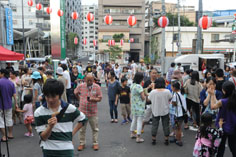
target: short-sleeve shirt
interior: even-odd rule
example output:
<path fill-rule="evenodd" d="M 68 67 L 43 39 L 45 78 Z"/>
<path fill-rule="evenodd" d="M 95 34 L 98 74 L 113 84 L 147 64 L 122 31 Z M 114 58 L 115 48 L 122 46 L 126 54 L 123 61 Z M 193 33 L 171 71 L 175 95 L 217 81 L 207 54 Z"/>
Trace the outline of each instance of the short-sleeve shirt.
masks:
<path fill-rule="evenodd" d="M 82 112 L 88 117 L 92 117 L 97 116 L 97 102 L 91 102 L 87 100 L 87 97 L 103 98 L 102 97 L 101 87 L 98 85 L 94 83 L 93 84 L 90 90 L 86 83 L 82 83 L 84 84 L 81 84 L 75 89 L 74 94 L 78 96 L 79 96 L 80 99 L 78 100 L 80 101 L 79 104 L 80 104 L 79 109 Z"/>
<path fill-rule="evenodd" d="M 117 92 L 118 90 L 119 85 L 120 87 L 119 82 L 120 81 L 115 80 L 115 82 L 111 83 L 109 81 L 108 86 L 108 99 L 111 101 L 115 101 Z"/>
<path fill-rule="evenodd" d="M 64 79 L 65 77 L 67 81 L 67 84 L 66 89 L 70 89 L 71 87 L 71 78 L 69 72 L 67 70 L 63 72 Z"/>
<path fill-rule="evenodd" d="M 73 121 L 79 122 L 83 122 L 83 123 L 87 120 L 85 115 L 81 112 L 73 105 L 70 104 L 66 110 L 63 116 L 52 129 L 52 133 L 46 141 L 42 141 L 40 142 L 40 146 L 43 150 L 44 154 L 47 156 L 58 156 L 73 157 L 74 151 L 74 147 L 72 141 Z M 51 117 L 54 112 L 48 108 L 46 103 L 45 103 L 36 110 L 34 114 L 36 127 L 35 127 L 37 132 L 39 135 L 44 131 L 47 129 L 48 122 L 47 124 L 47 122 Z M 61 104 L 58 109 L 59 113 L 66 105 L 67 104 L 62 101 L 61 100 Z"/>
<path fill-rule="evenodd" d="M 183 95 L 179 92 L 178 91 L 178 96 L 175 92 L 172 99 L 172 102 L 176 102 L 177 103 L 177 107 L 175 108 L 178 108 L 174 111 L 176 111 L 175 114 L 176 117 L 181 117 L 183 116 L 183 112 L 184 112 L 183 109 L 185 110 L 186 112 L 187 110 L 186 104 L 186 100 L 184 96 L 185 95 Z M 181 104 L 182 101 L 182 106 Z M 180 100 L 181 98 L 181 102 Z M 182 107 L 183 105 L 183 108 Z"/>
<path fill-rule="evenodd" d="M 131 86 L 131 109 L 132 115 L 137 116 L 144 116 L 145 108 L 145 102 L 143 99 L 142 101 L 141 94 L 143 91 L 143 87 L 139 84 L 133 83 Z"/>
<path fill-rule="evenodd" d="M 36 102 L 39 102 L 39 99 L 38 99 L 41 94 L 42 94 L 42 90 L 40 85 L 38 84 L 40 83 L 35 83 L 33 87 L 33 98 L 35 95 L 35 91 L 39 92 L 38 93 L 37 92 L 38 96 L 36 100 Z"/>
<path fill-rule="evenodd" d="M 88 73 L 92 72 L 92 66 L 88 66 L 87 65 L 86 70 Z"/>
<path fill-rule="evenodd" d="M 169 112 L 169 103 L 172 97 L 171 92 L 167 89 L 162 90 L 164 91 L 152 90 L 151 92 L 148 97 L 148 98 L 151 102 L 152 105 L 151 106 L 153 115 L 156 117 L 159 116 L 164 116 L 168 114 Z"/>
<path fill-rule="evenodd" d="M 6 78 L 4 77 L 0 79 L 0 88 L 3 100 L 4 106 L 4 108 L 5 110 L 13 108 L 12 107 L 12 97 L 16 92 L 14 84 L 9 80 Z M 0 109 L 2 109 L 2 101 L 0 96 Z"/>
<path fill-rule="evenodd" d="M 23 114 L 24 116 L 24 120 L 29 116 L 33 116 L 34 115 L 33 111 L 33 107 L 32 103 L 28 103 L 30 104 L 25 104 L 23 108 L 23 110 L 27 111 L 23 113 L 25 114 Z"/>
<path fill-rule="evenodd" d="M 119 87 L 118 88 L 117 94 L 121 95 L 120 96 L 120 103 L 125 104 L 129 104 L 130 102 L 130 88 L 127 86 L 124 87 L 124 88 L 121 86 Z"/>

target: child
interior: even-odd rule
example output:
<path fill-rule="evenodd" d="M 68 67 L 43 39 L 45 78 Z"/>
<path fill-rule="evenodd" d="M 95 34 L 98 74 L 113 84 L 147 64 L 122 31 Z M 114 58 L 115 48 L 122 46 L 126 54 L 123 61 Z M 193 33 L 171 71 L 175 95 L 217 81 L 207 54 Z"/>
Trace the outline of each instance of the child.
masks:
<path fill-rule="evenodd" d="M 124 119 L 121 124 L 125 124 L 129 122 L 129 121 L 132 122 L 131 118 L 130 117 L 131 110 L 130 95 L 131 97 L 130 91 L 130 87 L 127 86 L 128 79 L 126 77 L 122 77 L 121 80 L 121 86 L 118 87 L 118 90 L 116 96 L 116 100 L 115 104 L 117 107 L 118 103 L 118 99 L 120 95 L 120 99 L 122 115 Z"/>
<path fill-rule="evenodd" d="M 180 91 L 181 87 L 180 83 L 177 81 L 172 83 L 172 90 L 174 93 L 172 100 L 172 104 L 175 108 L 176 106 L 175 113 L 175 124 L 176 126 L 175 131 L 176 139 L 172 140 L 179 146 L 183 146 L 182 139 L 181 141 L 182 129 L 181 131 L 183 121 L 184 121 L 187 115 L 186 99 L 185 98 Z"/>
<path fill-rule="evenodd" d="M 19 112 L 23 113 L 24 117 L 24 123 L 28 132 L 24 134 L 24 135 L 28 137 L 32 137 L 34 136 L 32 132 L 32 129 L 31 124 L 34 120 L 33 111 L 32 99 L 32 95 L 25 95 L 24 98 L 24 102 L 25 104 L 23 110 L 21 110 L 18 108 L 17 107 L 16 111 Z"/>
<path fill-rule="evenodd" d="M 211 127 L 212 123 L 212 116 L 210 113 L 206 113 L 201 116 L 201 125 L 200 129 L 197 134 L 196 138 L 196 142 L 194 147 L 193 156 L 196 157 L 212 157 L 216 155 L 218 148 L 220 144 L 223 133 L 222 124 L 223 126 L 223 120 L 222 118 L 219 122 L 219 129 L 216 129 Z"/>

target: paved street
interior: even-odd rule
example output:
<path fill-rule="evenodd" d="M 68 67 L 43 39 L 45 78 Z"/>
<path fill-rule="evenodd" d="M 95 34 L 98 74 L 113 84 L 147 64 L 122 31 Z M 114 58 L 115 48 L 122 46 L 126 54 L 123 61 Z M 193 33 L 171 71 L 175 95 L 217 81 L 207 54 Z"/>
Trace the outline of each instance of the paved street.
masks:
<path fill-rule="evenodd" d="M 173 143 L 168 146 L 164 146 L 163 141 L 164 141 L 162 127 L 159 128 L 159 132 L 156 146 L 151 146 L 151 134 L 150 136 L 151 129 L 151 125 L 147 126 L 143 135 L 145 142 L 140 144 L 138 144 L 133 140 L 129 138 L 130 134 L 129 130 L 130 124 L 124 125 L 120 125 L 121 119 L 121 115 L 118 124 L 111 124 L 109 116 L 109 109 L 107 97 L 107 92 L 103 87 L 103 99 L 101 103 L 99 103 L 99 127 L 100 131 L 99 134 L 100 150 L 96 152 L 92 150 L 92 140 L 90 127 L 88 127 L 87 138 L 87 142 L 86 149 L 81 152 L 75 151 L 75 157 L 93 157 L 91 156 L 100 157 L 139 157 L 143 156 L 152 157 L 156 156 L 161 157 L 191 157 L 192 152 L 194 143 L 195 132 L 191 131 L 184 131 L 184 147 L 179 147 Z M 10 157 L 42 157 L 41 149 L 39 147 L 39 139 L 37 135 L 31 138 L 24 137 L 25 129 L 24 125 L 17 124 L 14 128 L 14 134 L 15 138 L 9 142 L 10 152 Z M 76 149 L 79 143 L 78 134 L 74 138 L 74 142 Z M 226 157 L 230 157 L 229 149 L 226 148 L 227 153 L 225 155 Z M 2 146 L 2 151 L 6 152 L 5 142 Z"/>

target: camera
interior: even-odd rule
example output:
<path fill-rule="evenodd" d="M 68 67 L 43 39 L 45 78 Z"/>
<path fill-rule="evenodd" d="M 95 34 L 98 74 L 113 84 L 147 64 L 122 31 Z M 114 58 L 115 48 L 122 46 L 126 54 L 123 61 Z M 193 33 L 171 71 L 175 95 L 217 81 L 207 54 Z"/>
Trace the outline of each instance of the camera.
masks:
<path fill-rule="evenodd" d="M 90 101 L 90 97 L 87 97 L 87 101 Z"/>

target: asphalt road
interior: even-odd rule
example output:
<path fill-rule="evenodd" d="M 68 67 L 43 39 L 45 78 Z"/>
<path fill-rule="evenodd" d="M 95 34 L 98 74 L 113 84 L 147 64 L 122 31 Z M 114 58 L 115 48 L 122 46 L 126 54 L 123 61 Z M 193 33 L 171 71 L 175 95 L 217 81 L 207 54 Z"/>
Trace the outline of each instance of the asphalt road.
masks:
<path fill-rule="evenodd" d="M 120 123 L 122 119 L 119 112 L 119 124 L 111 124 L 110 121 L 108 101 L 107 94 L 107 90 L 103 89 L 103 98 L 102 102 L 98 104 L 99 130 L 99 140 L 100 150 L 95 152 L 92 148 L 92 139 L 90 126 L 88 126 L 87 131 L 87 142 L 86 149 L 81 152 L 76 151 L 79 144 L 78 133 L 73 139 L 75 146 L 75 157 L 136 157 L 140 157 L 144 156 L 149 157 L 191 157 L 192 155 L 193 146 L 195 141 L 195 136 L 196 132 L 188 130 L 189 131 L 184 131 L 184 136 L 183 138 L 184 146 L 180 147 L 175 144 L 171 144 L 168 146 L 164 146 L 164 137 L 161 125 L 160 125 L 157 137 L 157 145 L 151 145 L 151 125 L 147 125 L 144 132 L 143 137 L 146 141 L 144 143 L 138 144 L 133 140 L 129 138 L 130 134 L 129 130 L 130 124 L 122 125 Z M 31 138 L 25 137 L 23 136 L 26 131 L 24 125 L 18 124 L 14 126 L 14 139 L 9 142 L 10 156 L 13 157 L 42 157 L 42 153 L 39 144 L 39 139 L 34 129 L 35 136 Z M 2 152 L 6 154 L 6 143 L 1 143 Z M 230 157 L 228 146 L 226 149 L 225 157 Z"/>

